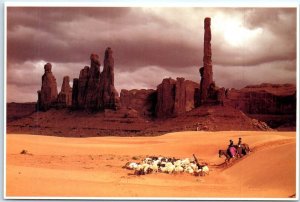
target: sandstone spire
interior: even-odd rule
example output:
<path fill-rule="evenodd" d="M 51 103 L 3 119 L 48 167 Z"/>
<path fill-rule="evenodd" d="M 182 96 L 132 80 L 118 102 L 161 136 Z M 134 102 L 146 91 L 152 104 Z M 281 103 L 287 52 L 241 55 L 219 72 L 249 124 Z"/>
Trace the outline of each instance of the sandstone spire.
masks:
<path fill-rule="evenodd" d="M 201 81 L 200 84 L 200 95 L 201 103 L 205 102 L 207 100 L 208 96 L 208 90 L 210 86 L 213 81 L 212 62 L 211 56 L 212 58 L 211 45 L 211 28 L 210 30 L 211 19 L 209 18 L 205 18 L 204 23 L 204 30 L 205 28 L 204 37 L 204 49 L 203 64 L 204 66 L 200 68 Z"/>
<path fill-rule="evenodd" d="M 42 84 L 40 92 L 39 90 L 38 93 L 38 110 L 46 111 L 47 110 L 57 101 L 57 95 L 58 95 L 56 79 L 52 73 L 52 65 L 49 63 L 48 63 L 44 65 L 44 69 L 45 71 L 43 76 L 42 77 Z"/>
<path fill-rule="evenodd" d="M 72 88 L 70 87 L 69 80 L 69 76 L 65 76 L 63 79 L 62 88 L 61 86 L 61 91 L 58 96 L 58 103 L 63 106 L 65 107 L 66 106 L 71 106 L 72 104 Z"/>
<path fill-rule="evenodd" d="M 100 94 L 100 98 L 102 103 L 102 107 L 106 109 L 115 109 L 119 107 L 119 97 L 118 93 L 115 88 L 114 83 L 114 62 L 113 53 L 112 49 L 109 47 L 105 50 L 104 65 L 103 70 L 101 74 Z"/>
<path fill-rule="evenodd" d="M 85 87 L 84 106 L 87 109 L 98 110 L 98 96 L 100 80 L 100 63 L 99 56 L 96 54 L 91 54 L 90 59 L 91 64 L 88 73 L 87 82 Z"/>

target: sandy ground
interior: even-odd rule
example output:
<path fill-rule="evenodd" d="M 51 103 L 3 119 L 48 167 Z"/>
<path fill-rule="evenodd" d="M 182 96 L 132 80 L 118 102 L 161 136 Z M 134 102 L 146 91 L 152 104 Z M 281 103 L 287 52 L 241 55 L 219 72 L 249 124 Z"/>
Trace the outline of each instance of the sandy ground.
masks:
<path fill-rule="evenodd" d="M 30 135 L 8 134 L 6 149 L 6 197 L 20 196 L 55 197 L 186 197 L 243 198 L 272 197 L 287 198 L 296 195 L 296 132 L 235 132 L 186 132 L 174 133 L 156 137 L 106 137 L 84 138 L 68 138 Z M 194 153 L 200 160 L 208 163 L 211 171 L 209 175 L 196 177 L 185 173 L 181 174 L 170 174 L 158 173 L 139 176 L 133 175 L 133 171 L 122 168 L 127 161 L 137 161 L 147 155 L 160 155 L 181 158 L 192 157 Z M 224 162 L 224 158 L 219 158 L 217 149 L 226 149 L 229 138 L 237 142 L 238 137 L 242 137 L 244 142 L 248 143 L 253 150 L 251 154 L 225 167 L 219 165 Z M 24 148 L 30 154 L 19 154 Z"/>

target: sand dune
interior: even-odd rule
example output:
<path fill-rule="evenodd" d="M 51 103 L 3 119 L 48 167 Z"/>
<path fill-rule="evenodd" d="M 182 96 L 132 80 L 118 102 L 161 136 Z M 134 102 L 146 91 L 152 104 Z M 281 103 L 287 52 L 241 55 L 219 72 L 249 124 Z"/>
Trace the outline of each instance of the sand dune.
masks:
<path fill-rule="evenodd" d="M 106 137 L 84 138 L 69 138 L 29 135 L 7 134 L 6 194 L 8 197 L 21 196 L 51 196 L 60 197 L 64 196 L 87 197 L 226 197 L 275 197 L 286 198 L 296 193 L 296 132 L 255 132 L 231 131 L 229 132 L 187 132 L 173 133 L 155 137 Z M 203 177 L 197 177 L 186 174 L 167 174 L 159 173 L 140 176 L 131 175 L 134 172 L 121 168 L 127 161 L 137 161 L 132 158 L 140 159 L 148 155 L 160 155 L 180 158 L 185 157 L 192 158 L 193 153 L 201 160 L 208 163 L 211 170 L 210 175 Z M 253 153 L 227 167 L 217 166 L 224 162 L 224 158 L 219 158 L 217 150 L 221 148 L 225 149 L 229 139 L 237 140 L 239 136 L 253 148 Z M 19 153 L 24 149 L 29 152 L 25 155 Z"/>

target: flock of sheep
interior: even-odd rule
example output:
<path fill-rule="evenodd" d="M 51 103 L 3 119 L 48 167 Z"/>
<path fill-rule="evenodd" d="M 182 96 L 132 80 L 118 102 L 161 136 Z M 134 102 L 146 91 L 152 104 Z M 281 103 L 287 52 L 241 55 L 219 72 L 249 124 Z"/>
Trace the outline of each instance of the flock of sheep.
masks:
<path fill-rule="evenodd" d="M 151 173 L 155 173 L 159 172 L 171 174 L 172 173 L 187 173 L 192 174 L 196 176 L 203 176 L 209 174 L 209 169 L 207 165 L 200 165 L 197 160 L 192 160 L 188 158 L 183 159 L 179 159 L 162 157 L 158 157 L 152 156 L 154 157 L 148 157 L 144 159 L 143 159 L 141 163 L 129 162 L 127 162 L 125 166 L 122 168 L 128 168 L 126 169 L 134 170 L 134 174 L 139 175 L 143 175 Z"/>

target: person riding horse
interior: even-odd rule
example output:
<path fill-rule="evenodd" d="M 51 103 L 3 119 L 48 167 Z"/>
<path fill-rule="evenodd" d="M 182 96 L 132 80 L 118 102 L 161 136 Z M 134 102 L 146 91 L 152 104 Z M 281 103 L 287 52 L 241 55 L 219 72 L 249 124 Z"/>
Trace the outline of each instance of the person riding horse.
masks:
<path fill-rule="evenodd" d="M 241 147 L 242 142 L 242 138 L 240 136 L 239 139 L 237 146 L 240 147 Z"/>
<path fill-rule="evenodd" d="M 232 140 L 230 140 L 230 144 L 228 146 L 227 152 L 228 152 L 231 158 L 233 158 L 235 156 L 236 152 L 236 148 L 235 148 Z"/>
<path fill-rule="evenodd" d="M 249 145 L 245 143 L 242 143 L 242 138 L 240 137 L 237 145 L 236 146 L 237 152 L 240 156 L 247 155 L 250 151 Z"/>

